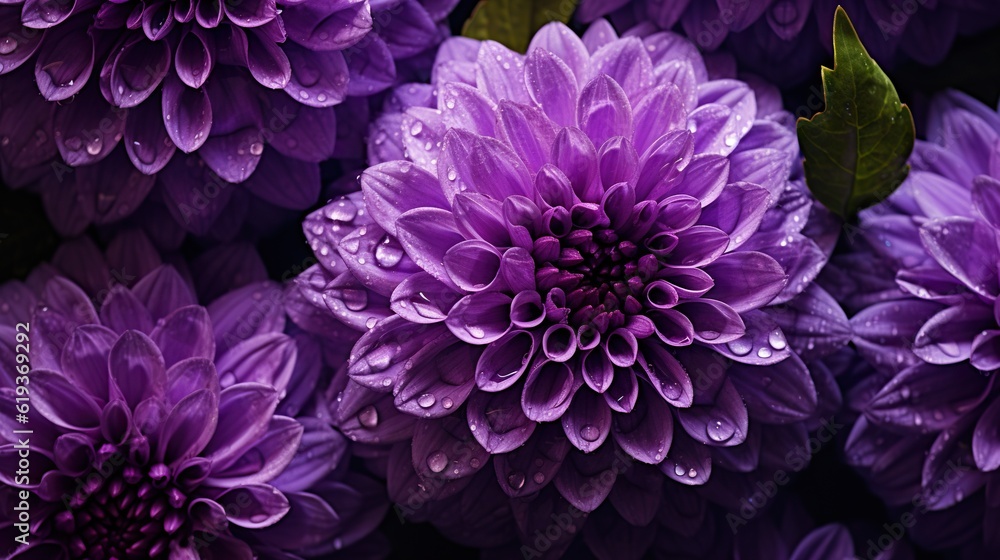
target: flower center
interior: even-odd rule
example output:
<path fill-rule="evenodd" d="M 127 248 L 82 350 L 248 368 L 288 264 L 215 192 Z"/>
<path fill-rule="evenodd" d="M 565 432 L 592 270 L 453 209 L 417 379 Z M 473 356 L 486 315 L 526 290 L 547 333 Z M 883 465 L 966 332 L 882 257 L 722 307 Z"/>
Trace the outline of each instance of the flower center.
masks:
<path fill-rule="evenodd" d="M 119 467 L 111 459 L 79 479 L 75 493 L 63 495 L 64 510 L 55 516 L 55 530 L 62 533 L 72 558 L 86 558 L 92 560 L 166 558 L 169 554 L 171 540 L 186 540 L 190 533 L 190 528 L 186 526 L 188 497 L 171 483 L 169 469 L 161 464 L 144 469 L 125 462 Z"/>
<path fill-rule="evenodd" d="M 553 249 L 536 253 L 536 281 L 543 293 L 559 287 L 565 295 L 565 307 L 575 311 L 568 320 L 575 328 L 589 323 L 599 332 L 620 326 L 627 315 L 637 314 L 642 312 L 641 297 L 646 284 L 659 267 L 655 257 L 628 240 L 621 240 L 613 229 L 576 229 L 552 245 Z"/>

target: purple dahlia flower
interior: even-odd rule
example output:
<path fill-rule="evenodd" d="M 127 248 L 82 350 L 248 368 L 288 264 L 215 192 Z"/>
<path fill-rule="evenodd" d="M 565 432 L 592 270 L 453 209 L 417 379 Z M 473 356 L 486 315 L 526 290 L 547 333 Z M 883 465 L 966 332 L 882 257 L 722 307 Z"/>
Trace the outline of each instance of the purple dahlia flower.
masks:
<path fill-rule="evenodd" d="M 744 67 L 782 85 L 792 85 L 815 77 L 814 70 L 832 51 L 832 26 L 836 5 L 844 5 L 869 52 L 882 65 L 891 64 L 903 55 L 926 65 L 941 63 L 958 34 L 977 32 L 998 21 L 1000 12 L 996 4 L 987 0 L 964 0 L 948 2 L 885 0 L 673 0 L 581 0 L 577 17 L 585 23 L 607 16 L 624 29 L 645 21 L 664 30 L 678 26 L 703 50 L 714 51 L 726 42 Z"/>
<path fill-rule="evenodd" d="M 948 518 L 946 523 L 931 523 L 919 533 L 929 546 L 944 547 L 972 543 L 995 554 L 1000 548 L 993 529 L 1000 513 L 995 496 L 1000 481 L 995 472 L 1000 463 L 1000 441 L 996 438 L 1000 405 L 995 372 L 1000 365 L 1000 326 L 996 312 L 1000 285 L 997 278 L 1000 183 L 995 147 L 1000 139 L 1000 118 L 995 111 L 960 93 L 949 92 L 936 98 L 931 106 L 927 141 L 918 142 L 912 160 L 913 170 L 905 183 L 883 203 L 862 213 L 855 239 L 856 255 L 867 260 L 872 273 L 861 275 L 841 271 L 864 294 L 855 301 L 862 307 L 851 319 L 858 351 L 873 368 L 849 401 L 862 414 L 848 441 L 848 460 L 873 480 L 873 488 L 891 505 L 941 513 L 928 519 Z"/>
<path fill-rule="evenodd" d="M 635 479 L 702 486 L 717 469 L 753 470 L 760 454 L 766 425 L 792 425 L 801 430 L 817 411 L 818 389 L 803 361 L 846 342 L 846 319 L 826 293 L 810 284 L 832 248 L 816 244 L 827 218 L 791 176 L 798 148 L 775 90 L 732 80 L 710 80 L 693 44 L 671 33 L 619 38 L 608 26 L 594 27 L 582 40 L 560 23 L 539 30 L 525 56 L 494 43 L 452 38 L 439 51 L 432 84 L 402 84 L 386 102 L 395 107 L 373 125 L 369 147 L 372 166 L 360 175 L 362 192 L 338 198 L 308 217 L 303 227 L 319 263 L 299 278 L 293 319 L 309 331 L 352 327 L 364 333 L 355 346 L 335 416 L 344 432 L 360 441 L 394 445 L 388 459 L 389 494 L 401 503 L 412 488 L 426 503 L 463 492 L 461 508 L 525 497 L 537 494 L 591 512 L 609 496 L 634 494 L 615 472 L 593 489 L 586 481 L 622 460 L 633 466 Z M 449 504 L 416 508 L 430 519 Z M 479 531 L 495 543 L 504 530 Z"/>
<path fill-rule="evenodd" d="M 441 23 L 455 4 L 454 0 L 401 0 L 370 3 L 366 0 L 241 0 L 193 2 L 72 2 L 68 0 L 29 0 L 0 6 L 0 83 L 2 87 L 0 156 L 8 183 L 29 184 L 44 195 L 49 214 L 64 233 L 76 234 L 91 223 L 115 222 L 134 212 L 158 182 L 169 213 L 189 231 L 203 236 L 232 198 L 244 198 L 243 190 L 272 206 L 300 210 L 314 203 L 320 189 L 317 163 L 334 155 L 337 125 L 335 107 L 349 96 L 367 96 L 387 88 L 419 66 L 420 57 L 447 35 Z M 244 213 L 247 202 L 234 202 L 236 212 Z"/>
<path fill-rule="evenodd" d="M 170 266 L 160 266 L 129 288 L 116 284 L 98 310 L 79 286 L 63 277 L 33 277 L 29 285 L 13 282 L 0 287 L 0 330 L 7 335 L 2 346 L 2 402 L 8 422 L 13 422 L 17 362 L 13 345 L 16 323 L 29 323 L 31 410 L 28 425 L 10 424 L 7 428 L 32 428 L 32 471 L 28 482 L 14 480 L 11 468 L 2 475 L 4 502 L 24 488 L 31 492 L 32 516 L 30 545 L 5 550 L 11 558 L 260 558 L 289 559 L 332 553 L 364 540 L 384 513 L 377 485 L 346 473 L 346 440 L 325 423 L 311 418 L 294 419 L 315 386 L 318 348 L 301 335 L 285 335 L 281 286 L 258 282 L 222 296 L 206 308 L 197 305 L 193 291 Z M 0 446 L 3 464 L 16 465 L 15 441 Z M 5 517 L 0 523 L 8 533 L 14 520 Z"/>

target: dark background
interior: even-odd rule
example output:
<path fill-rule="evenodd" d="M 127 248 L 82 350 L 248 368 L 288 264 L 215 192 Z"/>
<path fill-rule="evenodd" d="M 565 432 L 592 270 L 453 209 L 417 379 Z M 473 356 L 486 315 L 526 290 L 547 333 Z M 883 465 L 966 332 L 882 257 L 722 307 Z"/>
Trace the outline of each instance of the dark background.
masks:
<path fill-rule="evenodd" d="M 913 107 L 919 137 L 927 102 L 933 94 L 946 88 L 959 89 L 995 108 L 1000 94 L 1000 30 L 992 29 L 973 37 L 959 37 L 944 63 L 932 68 L 909 62 L 889 72 L 902 100 Z M 826 446 L 813 459 L 810 466 L 783 491 L 798 494 L 818 524 L 833 522 L 868 522 L 878 527 L 890 519 L 880 501 L 867 490 L 863 481 L 839 460 L 837 446 Z M 9 190 L 0 180 L 0 282 L 15 278 L 24 278 L 33 267 L 50 258 L 58 243 L 58 238 L 47 222 L 40 201 L 29 193 Z M 449 559 L 478 558 L 475 550 L 458 546 L 445 539 L 432 527 L 425 524 L 401 523 L 391 511 L 381 526 L 393 545 L 392 559 Z M 292 223 L 257 244 L 274 279 L 310 255 L 298 223 Z M 791 109 L 805 105 L 821 86 L 818 67 L 814 79 L 784 93 L 786 107 Z M 452 31 L 458 35 L 476 0 L 464 0 L 450 18 Z M 189 241 L 184 248 L 185 253 L 196 254 L 201 248 Z M 944 557 L 919 551 L 917 558 L 930 559 Z M 831 59 L 824 64 L 832 67 Z"/>

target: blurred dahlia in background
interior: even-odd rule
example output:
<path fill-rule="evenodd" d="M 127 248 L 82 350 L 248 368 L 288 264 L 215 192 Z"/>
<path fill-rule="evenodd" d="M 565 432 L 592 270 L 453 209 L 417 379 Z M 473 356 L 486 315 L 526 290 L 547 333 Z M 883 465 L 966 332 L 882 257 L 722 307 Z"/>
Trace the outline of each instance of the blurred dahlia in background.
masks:
<path fill-rule="evenodd" d="M 355 96 L 368 97 L 396 83 L 397 77 L 428 71 L 432 49 L 449 33 L 442 22 L 458 0 L 426 1 L 309 0 L 286 2 L 263 0 L 156 2 L 72 2 L 68 0 L 31 0 L 0 5 L 0 168 L 7 184 L 41 192 L 50 219 L 62 235 L 76 235 L 91 224 L 109 224 L 127 218 L 149 200 L 136 223 L 176 221 L 180 231 L 232 240 L 246 222 L 259 229 L 279 216 L 289 217 L 317 202 L 320 189 L 319 163 L 335 154 L 338 126 L 336 106 Z M 176 247 L 176 234 L 160 246 Z"/>
<path fill-rule="evenodd" d="M 758 74 L 782 86 L 791 86 L 816 78 L 818 66 L 832 55 L 832 31 L 835 8 L 841 4 L 850 15 L 864 45 L 879 64 L 885 67 L 909 58 L 925 65 L 941 64 L 958 34 L 976 34 L 1000 21 L 1000 4 L 989 0 L 581 0 L 577 18 L 586 23 L 607 16 L 622 30 L 639 23 L 649 22 L 663 29 L 680 28 L 702 51 L 730 53 L 740 62 L 741 69 Z"/>
<path fill-rule="evenodd" d="M 916 509 L 924 519 L 912 535 L 921 545 L 936 549 L 960 548 L 967 558 L 987 557 L 1000 551 L 994 527 L 1000 514 L 996 494 L 1000 482 L 995 473 L 1000 464 L 1000 400 L 994 374 L 1000 366 L 1000 330 L 997 301 L 1000 290 L 997 273 L 1000 214 L 1000 169 L 995 148 L 1000 140 L 1000 118 L 994 110 L 965 95 L 951 90 L 938 96 L 931 105 L 926 141 L 918 141 L 911 163 L 913 168 L 907 181 L 882 203 L 861 213 L 859 226 L 848 235 L 850 253 L 838 257 L 830 273 L 842 288 L 841 298 L 851 311 L 856 348 L 871 366 L 852 391 L 847 403 L 862 414 L 847 443 L 847 460 L 865 475 L 874 491 L 892 508 Z"/>
<path fill-rule="evenodd" d="M 317 384 L 325 384 L 320 344 L 294 327 L 286 328 L 282 286 L 250 277 L 203 275 L 198 283 L 205 291 L 227 290 L 206 307 L 199 305 L 192 285 L 169 265 L 160 265 L 154 249 L 130 250 L 149 243 L 140 233 L 119 236 L 111 242 L 106 262 L 93 244 L 85 239 L 67 246 L 54 265 L 83 280 L 77 285 L 53 266 L 41 265 L 24 283 L 13 281 L 0 286 L 0 331 L 6 335 L 0 350 L 0 390 L 6 428 L 0 452 L 4 465 L 13 465 L 18 455 L 10 429 L 31 428 L 32 472 L 42 473 L 25 484 L 14 480 L 14 468 L 0 474 L 0 502 L 13 505 L 18 489 L 31 489 L 32 537 L 28 546 L 16 547 L 9 507 L 4 509 L 0 532 L 11 537 L 4 549 L 6 558 L 235 558 L 383 558 L 386 544 L 373 532 L 388 507 L 383 487 L 370 478 L 348 471 L 348 440 L 313 412 Z M 15 378 L 29 368 L 14 359 L 17 323 L 30 324 L 32 412 L 27 426 L 14 423 Z M 229 259 L 229 273 L 254 268 Z M 85 263 L 74 255 L 97 256 Z"/>

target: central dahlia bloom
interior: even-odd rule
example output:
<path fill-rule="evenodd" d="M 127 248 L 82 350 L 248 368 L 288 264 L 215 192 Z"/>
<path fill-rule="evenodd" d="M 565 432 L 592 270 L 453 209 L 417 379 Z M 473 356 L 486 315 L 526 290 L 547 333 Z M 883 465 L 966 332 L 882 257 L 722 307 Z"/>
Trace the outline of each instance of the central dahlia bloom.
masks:
<path fill-rule="evenodd" d="M 97 309 L 82 289 L 68 279 L 41 271 L 24 284 L 13 282 L 0 287 L 0 329 L 6 340 L 0 348 L 0 401 L 4 409 L 6 431 L 31 428 L 32 459 L 29 481 L 15 480 L 13 467 L 0 474 L 0 494 L 5 504 L 24 489 L 31 490 L 32 534 L 27 547 L 3 548 L 8 558 L 97 559 L 295 558 L 327 554 L 357 543 L 375 527 L 386 509 L 377 484 L 346 473 L 346 440 L 327 424 L 314 418 L 294 418 L 315 387 L 318 349 L 300 335 L 285 335 L 281 286 L 261 281 L 221 296 L 207 308 L 197 305 L 192 290 L 170 266 L 161 266 L 144 275 L 131 289 L 116 284 Z M 15 376 L 25 375 L 14 355 L 16 324 L 29 324 L 31 409 L 27 426 L 15 424 Z M 0 445 L 0 462 L 9 467 L 18 463 L 17 440 Z M 5 516 L 0 525 L 8 528 L 13 520 Z M 297 360 L 300 349 L 311 359 Z"/>
<path fill-rule="evenodd" d="M 1000 118 L 995 111 L 960 93 L 950 91 L 933 100 L 930 113 L 927 142 L 918 142 L 912 160 L 913 170 L 905 183 L 883 203 L 862 213 L 852 263 L 864 258 L 877 273 L 854 278 L 862 308 L 852 319 L 857 350 L 874 368 L 851 403 L 864 414 L 853 430 L 848 446 L 848 460 L 872 478 L 875 490 L 892 506 L 918 507 L 922 514 L 928 510 L 947 523 L 931 522 L 918 536 L 935 548 L 967 544 L 983 558 L 1000 550 L 995 528 L 1000 511 L 995 496 L 1000 483 L 996 468 L 1000 467 L 1000 395 L 995 381 L 1000 362 L 1000 283 L 997 272 L 1000 225 L 1000 179 L 996 147 L 1000 141 Z"/>
<path fill-rule="evenodd" d="M 610 494 L 618 470 L 592 484 L 589 480 L 616 463 L 633 465 L 640 480 L 670 478 L 684 485 L 704 485 L 718 465 L 751 471 L 758 462 L 763 424 L 802 424 L 817 409 L 817 389 L 799 354 L 843 341 L 843 333 L 830 328 L 836 304 L 808 285 L 826 260 L 826 252 L 804 234 L 813 206 L 799 184 L 788 181 L 797 146 L 775 92 L 734 80 L 710 81 L 694 45 L 671 33 L 619 38 L 606 25 L 593 28 L 582 40 L 560 23 L 540 29 L 524 56 L 495 43 L 453 38 L 441 47 L 431 85 L 403 84 L 387 99 L 388 113 L 373 125 L 370 142 L 372 166 L 360 175 L 361 194 L 339 198 L 308 217 L 303 227 L 319 263 L 297 280 L 302 305 L 293 315 L 304 328 L 325 329 L 331 321 L 365 332 L 354 348 L 336 416 L 349 436 L 369 442 L 394 443 L 389 470 L 390 494 L 410 484 L 441 499 L 466 485 L 518 498 L 556 490 L 581 511 L 592 511 Z M 781 312 L 763 311 L 769 304 L 786 303 Z M 798 318 L 813 317 L 808 335 Z M 421 420 L 400 422 L 399 412 Z"/>

